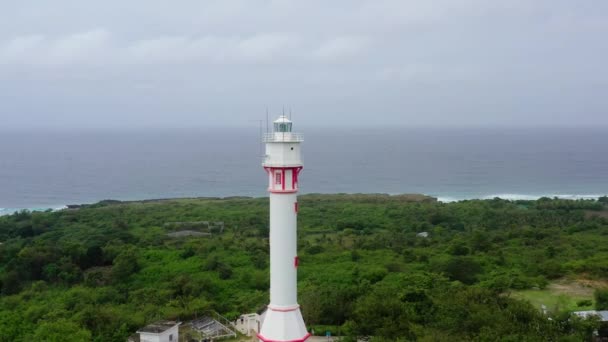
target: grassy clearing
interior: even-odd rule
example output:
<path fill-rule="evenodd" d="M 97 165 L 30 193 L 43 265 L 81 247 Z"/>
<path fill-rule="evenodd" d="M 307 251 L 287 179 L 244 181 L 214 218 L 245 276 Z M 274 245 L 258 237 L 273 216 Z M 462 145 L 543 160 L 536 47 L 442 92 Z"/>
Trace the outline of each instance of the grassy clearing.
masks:
<path fill-rule="evenodd" d="M 525 290 L 512 293 L 513 297 L 524 300 L 528 300 L 535 308 L 541 309 L 544 304 L 549 312 L 572 311 L 589 310 L 593 310 L 593 305 L 585 306 L 578 306 L 577 303 L 582 300 L 592 300 L 593 296 L 572 296 L 564 294 L 559 294 L 547 289 L 543 290 Z"/>
<path fill-rule="evenodd" d="M 571 280 L 563 279 L 552 283 L 542 290 L 525 290 L 512 292 L 510 295 L 516 298 L 529 301 L 535 307 L 541 310 L 543 304 L 549 312 L 556 313 L 562 311 L 571 311 L 590 310 L 594 309 L 593 293 L 594 289 L 589 283 L 583 280 Z M 585 305 L 579 306 L 578 303 L 586 300 L 591 301 L 592 305 Z"/>

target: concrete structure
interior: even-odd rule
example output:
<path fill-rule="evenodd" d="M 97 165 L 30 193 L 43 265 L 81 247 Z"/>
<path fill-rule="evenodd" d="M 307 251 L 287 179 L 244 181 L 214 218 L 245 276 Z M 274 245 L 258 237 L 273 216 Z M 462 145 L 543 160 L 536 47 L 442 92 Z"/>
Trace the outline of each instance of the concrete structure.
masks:
<path fill-rule="evenodd" d="M 179 328 L 180 322 L 170 321 L 161 321 L 149 325 L 137 331 L 139 338 L 140 342 L 175 342 L 179 341 Z"/>
<path fill-rule="evenodd" d="M 214 312 L 210 312 L 211 315 L 194 320 L 188 323 L 194 331 L 198 334 L 201 341 L 209 340 L 214 341 L 220 339 L 231 337 L 233 338 L 237 337 L 237 333 L 232 328 L 233 324 L 225 318 Z"/>
<path fill-rule="evenodd" d="M 259 314 L 255 313 L 251 313 L 249 314 L 244 314 L 239 317 L 235 322 L 234 326 L 239 332 L 248 336 L 252 336 L 252 333 L 257 334 L 260 330 L 261 322 L 262 318 Z"/>
<path fill-rule="evenodd" d="M 590 310 L 586 311 L 576 311 L 571 313 L 581 318 L 586 319 L 591 317 L 595 317 L 599 318 L 600 322 L 608 322 L 608 310 L 600 311 L 593 310 Z"/>
<path fill-rule="evenodd" d="M 273 122 L 273 132 L 265 134 L 263 140 L 266 144 L 266 152 L 263 166 L 268 174 L 270 205 L 270 302 L 263 317 L 262 326 L 258 335 L 259 341 L 270 342 L 301 342 L 306 340 L 309 336 L 297 302 L 297 269 L 298 265 L 297 248 L 297 220 L 298 204 L 297 200 L 298 182 L 298 176 L 303 167 L 300 151 L 300 144 L 303 140 L 302 135 L 292 132 L 292 122 L 284 115 Z"/>

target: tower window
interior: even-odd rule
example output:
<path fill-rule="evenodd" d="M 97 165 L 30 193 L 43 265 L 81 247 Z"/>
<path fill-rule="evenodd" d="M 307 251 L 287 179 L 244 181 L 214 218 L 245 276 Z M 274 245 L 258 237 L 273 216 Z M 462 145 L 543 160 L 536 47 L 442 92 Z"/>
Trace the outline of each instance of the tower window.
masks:
<path fill-rule="evenodd" d="M 282 180 L 281 173 L 277 172 L 275 175 L 275 182 L 277 185 L 281 185 L 282 184 Z"/>

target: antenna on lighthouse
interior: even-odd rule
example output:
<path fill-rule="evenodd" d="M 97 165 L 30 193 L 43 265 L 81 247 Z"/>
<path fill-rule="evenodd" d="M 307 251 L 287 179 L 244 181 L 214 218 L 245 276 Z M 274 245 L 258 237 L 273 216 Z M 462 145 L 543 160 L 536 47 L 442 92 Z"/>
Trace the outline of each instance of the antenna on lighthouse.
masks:
<path fill-rule="evenodd" d="M 258 140 L 259 142 L 259 156 L 262 157 L 263 155 L 263 125 L 263 120 L 259 120 L 259 132 L 260 136 Z"/>
<path fill-rule="evenodd" d="M 269 111 L 267 106 L 266 109 L 266 133 L 269 133 Z"/>
<path fill-rule="evenodd" d="M 264 155 L 262 154 L 263 148 L 263 136 L 264 138 L 263 129 L 263 120 L 259 119 L 257 120 L 247 120 L 250 121 L 257 122 L 259 127 L 259 136 L 258 141 L 260 142 L 259 147 L 259 152 L 258 150 L 259 155 L 257 155 L 263 157 Z"/>

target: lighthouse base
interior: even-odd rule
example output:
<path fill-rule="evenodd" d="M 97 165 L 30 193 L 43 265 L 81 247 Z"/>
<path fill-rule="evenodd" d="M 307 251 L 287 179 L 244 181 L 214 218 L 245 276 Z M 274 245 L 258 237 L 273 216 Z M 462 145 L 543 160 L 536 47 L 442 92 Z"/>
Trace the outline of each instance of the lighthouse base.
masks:
<path fill-rule="evenodd" d="M 274 307 L 270 305 L 265 313 L 260 332 L 257 336 L 260 342 L 303 342 L 307 340 L 310 335 L 307 330 L 298 305 L 291 307 Z"/>

